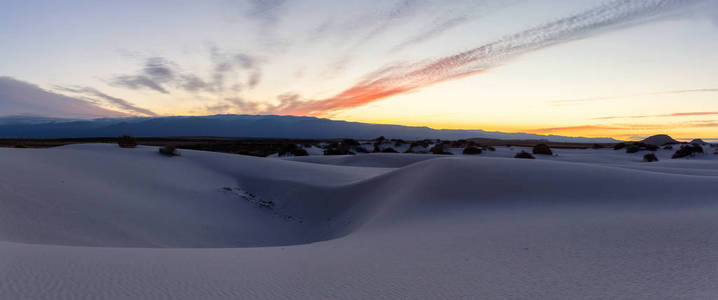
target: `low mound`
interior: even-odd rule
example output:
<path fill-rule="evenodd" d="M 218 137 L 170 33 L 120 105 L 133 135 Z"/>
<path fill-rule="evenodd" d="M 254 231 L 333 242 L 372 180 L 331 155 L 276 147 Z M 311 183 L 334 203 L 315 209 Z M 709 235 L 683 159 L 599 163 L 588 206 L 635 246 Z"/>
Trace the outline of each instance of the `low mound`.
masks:
<path fill-rule="evenodd" d="M 675 144 L 679 142 L 675 140 L 671 137 L 667 135 L 663 134 L 658 134 L 660 135 L 654 135 L 647 138 L 641 141 L 643 143 L 651 145 L 660 146 L 668 144 Z"/>

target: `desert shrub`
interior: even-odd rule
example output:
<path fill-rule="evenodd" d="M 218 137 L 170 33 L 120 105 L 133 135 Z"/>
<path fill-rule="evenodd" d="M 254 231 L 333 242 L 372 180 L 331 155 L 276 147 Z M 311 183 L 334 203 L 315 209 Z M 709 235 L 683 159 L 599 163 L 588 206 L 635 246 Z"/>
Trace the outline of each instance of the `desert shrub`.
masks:
<path fill-rule="evenodd" d="M 363 147 L 361 146 L 356 146 L 358 147 L 354 147 L 354 149 L 356 152 L 363 153 L 369 153 L 369 151 Z"/>
<path fill-rule="evenodd" d="M 304 149 L 295 144 L 291 143 L 293 144 L 287 144 L 283 146 L 280 149 L 278 155 L 280 156 L 284 156 L 288 154 L 290 154 L 294 156 L 309 156 L 308 152 Z"/>
<path fill-rule="evenodd" d="M 159 149 L 159 153 L 170 157 L 174 156 L 178 156 L 180 155 L 175 146 L 171 145 L 167 145 L 160 148 Z"/>
<path fill-rule="evenodd" d="M 637 145 L 628 145 L 626 149 L 626 153 L 635 153 L 641 150 L 639 146 Z"/>
<path fill-rule="evenodd" d="M 343 143 L 331 143 L 324 151 L 324 155 L 354 155 L 355 153 L 351 151 L 349 146 Z"/>
<path fill-rule="evenodd" d="M 349 146 L 359 146 L 360 144 L 359 142 L 353 139 L 345 139 L 341 142 Z"/>
<path fill-rule="evenodd" d="M 117 142 L 120 148 L 134 148 L 137 146 L 137 142 L 135 138 L 127 135 L 126 135 L 119 137 Z"/>
<path fill-rule="evenodd" d="M 286 144 L 281 147 L 278 153 L 279 156 L 284 156 L 293 152 L 296 151 L 297 148 L 299 148 L 297 145 L 292 143 L 293 144 Z"/>
<path fill-rule="evenodd" d="M 377 138 L 374 140 L 378 142 L 382 142 L 387 139 L 383 136 L 381 136 Z"/>
<path fill-rule="evenodd" d="M 385 153 L 397 153 L 399 152 L 394 149 L 394 148 L 389 147 L 384 149 L 380 152 Z"/>
<path fill-rule="evenodd" d="M 670 145 L 667 145 L 662 148 L 665 150 L 671 150 L 674 148 Z"/>
<path fill-rule="evenodd" d="M 551 155 L 553 154 L 549 146 L 545 144 L 538 144 L 534 146 L 532 151 L 534 155 L 535 154 L 547 155 Z"/>
<path fill-rule="evenodd" d="M 613 150 L 618 150 L 622 149 L 626 147 L 626 143 L 618 143 L 616 144 L 615 144 L 613 148 L 615 149 Z"/>
<path fill-rule="evenodd" d="M 673 159 L 686 157 L 688 156 L 692 156 L 696 153 L 703 153 L 703 148 L 699 145 L 694 145 L 696 144 L 692 145 L 685 145 L 681 146 L 681 148 L 674 153 L 672 157 Z"/>
<path fill-rule="evenodd" d="M 442 144 L 438 144 L 430 149 L 430 151 L 432 154 L 451 155 L 452 153 L 445 151 L 443 146 Z"/>
<path fill-rule="evenodd" d="M 527 152 L 523 151 L 522 151 L 518 153 L 514 156 L 514 158 L 525 159 L 535 159 L 535 157 L 531 154 Z"/>
<path fill-rule="evenodd" d="M 643 161 L 646 162 L 653 162 L 658 161 L 658 159 L 654 153 L 648 153 L 643 156 Z"/>
<path fill-rule="evenodd" d="M 467 142 L 466 140 L 457 140 L 449 143 L 451 148 L 457 148 L 466 147 L 468 143 Z"/>
<path fill-rule="evenodd" d="M 479 148 L 473 146 L 469 146 L 465 148 L 462 153 L 465 154 L 470 155 L 481 154 L 482 152 L 483 151 Z"/>
<path fill-rule="evenodd" d="M 428 140 L 421 140 L 423 141 L 418 141 L 412 142 L 411 147 L 423 147 L 425 148 L 429 146 L 431 142 Z"/>
<path fill-rule="evenodd" d="M 650 151 L 657 151 L 659 148 L 659 146 L 650 144 L 640 143 L 639 145 L 644 148 Z"/>
<path fill-rule="evenodd" d="M 27 148 L 29 147 L 21 143 L 18 143 L 14 145 L 14 148 Z"/>
<path fill-rule="evenodd" d="M 379 147 L 379 143 L 374 143 L 373 146 L 373 151 L 371 151 L 375 153 L 379 153 L 381 152 L 381 148 Z"/>

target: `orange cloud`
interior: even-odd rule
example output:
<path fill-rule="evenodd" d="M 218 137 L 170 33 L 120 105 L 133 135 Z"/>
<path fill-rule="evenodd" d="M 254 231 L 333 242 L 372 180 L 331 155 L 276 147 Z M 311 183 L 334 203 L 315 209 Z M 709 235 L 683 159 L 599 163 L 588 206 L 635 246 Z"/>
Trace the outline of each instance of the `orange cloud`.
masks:
<path fill-rule="evenodd" d="M 479 73 L 504 64 L 510 60 L 523 54 L 555 45 L 601 33 L 605 31 L 623 26 L 633 25 L 652 20 L 669 12 L 702 2 L 701 0 L 668 0 L 657 2 L 647 2 L 635 1 L 617 1 L 606 3 L 580 13 L 506 36 L 492 42 L 470 50 L 428 62 L 386 67 L 364 77 L 365 79 L 328 99 L 308 101 L 283 101 L 277 106 L 268 108 L 271 112 L 281 114 L 314 115 L 325 115 L 335 111 L 361 106 L 388 97 L 409 92 L 444 81 L 457 79 Z"/>

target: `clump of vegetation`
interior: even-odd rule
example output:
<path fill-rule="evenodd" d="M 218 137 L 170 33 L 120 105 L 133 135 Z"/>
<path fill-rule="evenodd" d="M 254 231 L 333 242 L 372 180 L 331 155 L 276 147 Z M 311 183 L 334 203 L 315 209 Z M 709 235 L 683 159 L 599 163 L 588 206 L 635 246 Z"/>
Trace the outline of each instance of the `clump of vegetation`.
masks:
<path fill-rule="evenodd" d="M 29 148 L 29 147 L 21 143 L 18 143 L 14 145 L 14 148 Z"/>
<path fill-rule="evenodd" d="M 391 147 L 387 147 L 389 148 L 386 148 L 380 151 L 383 153 L 398 153 L 398 151 L 397 151 L 393 148 Z"/>
<path fill-rule="evenodd" d="M 593 144 L 592 147 L 594 149 L 602 149 L 603 147 L 602 145 L 598 144 Z"/>
<path fill-rule="evenodd" d="M 363 147 L 361 146 L 357 146 L 355 148 L 354 146 L 354 150 L 357 152 L 362 153 L 369 153 L 369 151 Z"/>
<path fill-rule="evenodd" d="M 639 146 L 635 145 L 628 145 L 626 149 L 626 153 L 635 153 L 641 150 Z"/>
<path fill-rule="evenodd" d="M 531 154 L 522 150 L 521 152 L 517 153 L 514 157 L 514 158 L 525 159 L 535 159 L 535 157 Z"/>
<path fill-rule="evenodd" d="M 648 153 L 643 156 L 643 161 L 646 162 L 654 162 L 658 161 L 658 159 L 654 153 Z"/>
<path fill-rule="evenodd" d="M 532 151 L 534 155 L 535 154 L 547 155 L 551 155 L 553 154 L 549 146 L 545 144 L 538 144 L 534 146 Z"/>
<path fill-rule="evenodd" d="M 163 155 L 171 157 L 174 156 L 179 156 L 180 154 L 177 150 L 175 146 L 171 145 L 168 145 L 164 146 L 159 149 L 159 153 Z"/>
<path fill-rule="evenodd" d="M 472 146 L 469 146 L 465 148 L 462 153 L 468 155 L 472 155 L 481 154 L 482 152 L 482 150 L 480 148 Z"/>
<path fill-rule="evenodd" d="M 662 148 L 665 150 L 671 150 L 674 148 L 670 145 L 667 145 Z"/>
<path fill-rule="evenodd" d="M 308 152 L 304 149 L 300 147 L 295 144 L 291 143 L 292 144 L 287 144 L 283 146 L 282 147 L 279 151 L 278 155 L 280 156 L 284 156 L 288 154 L 290 154 L 294 156 L 309 156 Z"/>
<path fill-rule="evenodd" d="M 646 149 L 650 151 L 657 151 L 659 148 L 659 146 L 650 144 L 640 143 L 639 142 L 639 147 L 645 148 Z"/>
<path fill-rule="evenodd" d="M 692 145 L 685 145 L 681 146 L 681 148 L 674 153 L 672 157 L 673 159 L 686 157 L 695 155 L 695 153 L 703 153 L 703 149 L 700 145 L 694 144 L 690 144 Z"/>
<path fill-rule="evenodd" d="M 120 148 L 135 148 L 137 145 L 137 140 L 133 137 L 126 135 L 119 137 L 117 142 Z"/>
<path fill-rule="evenodd" d="M 448 155 L 452 155 L 452 153 L 445 151 L 443 146 L 442 144 L 438 144 L 430 149 L 430 152 L 433 154 Z"/>
<path fill-rule="evenodd" d="M 635 142 L 626 146 L 626 153 L 635 153 L 644 150 L 652 151 L 656 151 L 660 148 L 658 146 L 641 142 Z"/>
<path fill-rule="evenodd" d="M 350 146 L 342 142 L 338 142 L 340 143 L 333 143 L 327 146 L 327 147 L 324 151 L 324 155 L 354 155 L 355 153 L 350 150 Z"/>
<path fill-rule="evenodd" d="M 626 143 L 620 142 L 622 143 L 619 143 L 615 144 L 613 148 L 614 150 L 618 150 L 622 149 L 626 147 Z"/>
<path fill-rule="evenodd" d="M 345 145 L 352 146 L 359 146 L 360 144 L 359 142 L 353 139 L 345 139 L 341 142 L 344 143 Z"/>

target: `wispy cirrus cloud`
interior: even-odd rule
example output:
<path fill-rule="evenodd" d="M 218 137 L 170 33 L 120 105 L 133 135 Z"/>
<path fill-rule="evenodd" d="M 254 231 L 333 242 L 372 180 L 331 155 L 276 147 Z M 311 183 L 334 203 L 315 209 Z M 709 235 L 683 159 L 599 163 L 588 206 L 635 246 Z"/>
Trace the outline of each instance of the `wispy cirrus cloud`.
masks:
<path fill-rule="evenodd" d="M 700 116 L 713 115 L 718 115 L 718 111 L 704 111 L 700 112 L 684 112 L 663 114 L 645 115 L 618 116 L 607 116 L 591 118 L 594 120 L 600 120 L 623 119 L 630 119 L 653 118 L 678 117 Z"/>
<path fill-rule="evenodd" d="M 559 44 L 592 36 L 611 30 L 651 21 L 702 2 L 701 0 L 669 0 L 657 1 L 624 0 L 608 2 L 580 13 L 509 35 L 467 51 L 429 61 L 386 67 L 366 76 L 356 84 L 330 98 L 291 104 L 276 108 L 276 113 L 287 114 L 324 115 L 336 111 L 361 106 L 384 98 L 409 92 L 441 82 L 460 78 L 480 73 L 502 65 L 523 54 L 535 51 Z"/>
<path fill-rule="evenodd" d="M 562 105 L 579 104 L 593 102 L 598 101 L 619 99 L 623 98 L 640 97 L 650 96 L 665 95 L 678 94 L 701 93 L 718 93 L 718 88 L 702 88 L 700 89 L 691 89 L 675 90 L 654 92 L 644 93 L 640 93 L 625 95 L 612 96 L 594 97 L 580 98 L 555 100 L 549 102 L 556 105 Z"/>

